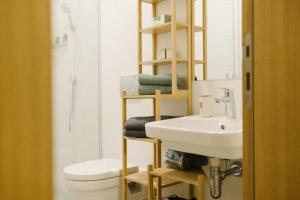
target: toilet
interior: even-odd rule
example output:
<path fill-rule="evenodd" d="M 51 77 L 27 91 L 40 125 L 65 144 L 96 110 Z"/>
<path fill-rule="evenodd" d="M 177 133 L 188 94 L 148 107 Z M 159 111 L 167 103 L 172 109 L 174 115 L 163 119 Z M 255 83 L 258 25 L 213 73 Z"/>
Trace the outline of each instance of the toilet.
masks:
<path fill-rule="evenodd" d="M 118 160 L 110 159 L 99 159 L 101 160 L 96 160 L 73 164 L 68 166 L 64 168 L 64 171 L 66 186 L 70 194 L 70 200 L 121 200 L 121 184 L 122 166 L 122 162 Z M 128 174 L 138 172 L 138 168 L 136 165 L 128 164 Z M 141 197 L 137 197 L 134 199 L 138 199 Z M 142 197 L 142 194 L 137 195 Z"/>

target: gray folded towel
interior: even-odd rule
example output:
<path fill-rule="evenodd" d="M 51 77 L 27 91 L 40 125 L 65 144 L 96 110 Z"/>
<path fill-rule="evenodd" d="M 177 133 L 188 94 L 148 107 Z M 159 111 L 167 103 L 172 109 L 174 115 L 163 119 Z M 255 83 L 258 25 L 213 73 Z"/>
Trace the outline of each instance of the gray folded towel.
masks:
<path fill-rule="evenodd" d="M 141 85 L 138 87 L 138 91 L 139 95 L 154 95 L 156 90 L 160 90 L 161 92 L 161 94 L 172 94 L 172 86 L 167 86 L 151 85 Z"/>
<path fill-rule="evenodd" d="M 142 74 L 140 75 L 139 76 L 139 84 L 142 85 L 150 85 L 167 86 L 172 86 L 172 78 L 171 74 L 161 75 L 156 75 Z M 186 82 L 184 78 L 182 77 L 178 77 L 177 82 L 179 90 L 180 89 L 185 89 L 186 87 Z"/>
<path fill-rule="evenodd" d="M 125 124 L 125 129 L 128 130 L 145 130 L 145 124 L 149 122 L 155 121 L 155 117 L 153 116 L 147 116 L 145 117 L 133 117 L 127 120 L 127 122 Z M 177 118 L 174 116 L 161 116 L 161 120 L 171 119 L 173 118 Z"/>
<path fill-rule="evenodd" d="M 168 74 L 166 75 L 156 75 L 142 74 L 140 75 L 139 76 L 139 84 L 142 85 L 156 85 L 171 86 L 172 84 L 172 76 Z"/>

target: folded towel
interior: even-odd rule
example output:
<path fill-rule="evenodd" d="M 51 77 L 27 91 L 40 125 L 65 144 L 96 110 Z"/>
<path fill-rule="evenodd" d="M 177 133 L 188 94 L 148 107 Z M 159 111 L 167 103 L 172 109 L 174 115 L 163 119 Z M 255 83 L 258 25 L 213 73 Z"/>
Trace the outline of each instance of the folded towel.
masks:
<path fill-rule="evenodd" d="M 125 124 L 125 129 L 128 130 L 138 130 L 145 131 L 145 124 L 149 122 L 155 121 L 155 117 L 153 116 L 149 116 L 145 117 L 133 117 L 127 120 L 127 122 Z M 171 119 L 177 117 L 171 116 L 161 116 L 161 120 Z"/>
<path fill-rule="evenodd" d="M 161 75 L 156 75 L 143 74 L 139 75 L 139 84 L 142 85 L 150 85 L 167 86 L 171 86 L 172 84 L 172 78 L 171 74 Z M 182 77 L 178 77 L 177 80 L 177 82 L 179 89 L 183 89 L 186 88 L 186 82 L 184 78 Z"/>
<path fill-rule="evenodd" d="M 144 130 L 125 130 L 125 136 L 129 137 L 142 138 L 147 138 L 146 133 L 146 131 Z"/>
<path fill-rule="evenodd" d="M 161 92 L 161 94 L 172 94 L 172 86 L 167 86 L 151 85 L 141 85 L 138 87 L 138 91 L 139 95 L 154 95 L 156 90 L 160 90 Z"/>
<path fill-rule="evenodd" d="M 140 75 L 139 76 L 139 84 L 142 85 L 156 85 L 171 86 L 172 84 L 172 76 L 170 74 L 164 75 L 156 75 L 142 74 Z"/>
<path fill-rule="evenodd" d="M 202 166 L 207 165 L 208 161 L 208 158 L 205 156 L 187 153 L 182 152 L 169 149 L 165 152 L 166 160 L 166 164 L 171 167 L 174 168 L 182 170 L 187 170 L 200 169 Z"/>
<path fill-rule="evenodd" d="M 173 196 L 162 198 L 165 200 L 187 200 L 187 199 L 179 197 L 176 195 L 171 195 Z M 194 198 L 192 199 L 190 200 L 197 200 Z"/>

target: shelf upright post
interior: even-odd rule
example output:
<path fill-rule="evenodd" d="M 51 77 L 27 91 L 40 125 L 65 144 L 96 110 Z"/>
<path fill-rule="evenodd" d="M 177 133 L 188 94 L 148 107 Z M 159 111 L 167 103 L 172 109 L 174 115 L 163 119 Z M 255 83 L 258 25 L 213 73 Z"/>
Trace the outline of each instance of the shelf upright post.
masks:
<path fill-rule="evenodd" d="M 160 95 L 161 97 L 161 92 L 160 90 L 156 90 L 155 93 L 156 98 L 154 98 L 154 102 L 155 108 L 154 106 L 155 112 L 155 120 L 157 121 L 161 120 L 161 100 Z M 154 147 L 154 157 L 155 163 L 154 167 L 157 168 L 161 167 L 161 141 L 158 139 Z"/>
<path fill-rule="evenodd" d="M 161 92 L 160 90 L 156 90 L 155 93 L 155 99 L 154 97 L 155 101 L 155 106 L 156 104 L 155 109 L 155 114 L 154 112 L 155 117 L 156 122 L 157 121 L 161 120 L 161 107 L 160 109 L 161 105 L 161 100 L 160 95 L 161 97 Z"/>
<path fill-rule="evenodd" d="M 156 195 L 156 200 L 161 200 L 162 194 L 162 185 L 161 187 L 162 182 L 162 178 L 160 177 L 156 177 L 157 184 Z"/>
<path fill-rule="evenodd" d="M 149 165 L 147 169 L 148 175 L 148 200 L 153 200 L 153 195 L 154 197 L 153 192 L 154 188 L 153 181 L 153 176 L 151 176 L 151 172 L 153 171 L 153 166 L 151 165 Z"/>
<path fill-rule="evenodd" d="M 171 0 L 171 10 L 172 16 L 171 29 L 171 34 L 172 52 L 172 94 L 176 93 L 178 88 L 177 87 L 177 43 L 176 39 L 177 29 L 176 4 L 176 0 Z"/>
<path fill-rule="evenodd" d="M 192 69 L 192 74 L 191 72 L 192 82 L 195 78 L 195 29 L 194 14 L 195 2 L 193 1 L 191 1 L 191 10 L 190 14 L 191 20 L 191 53 Z"/>
<path fill-rule="evenodd" d="M 186 5 L 187 3 L 186 10 L 186 19 L 188 28 L 187 29 L 187 58 L 188 62 L 187 65 L 187 80 L 188 84 L 187 85 L 189 93 L 187 101 L 187 112 L 189 115 L 192 114 L 192 67 L 193 63 L 192 48 L 192 26 L 193 28 L 192 19 L 192 2 L 194 0 L 186 0 Z"/>
<path fill-rule="evenodd" d="M 128 175 L 127 172 L 127 140 L 124 136 L 124 131 L 125 125 L 127 118 L 127 101 L 125 97 L 126 95 L 126 91 L 123 91 L 121 96 L 122 96 L 122 133 L 122 166 L 123 170 L 122 171 L 122 198 L 123 200 L 127 200 L 127 183 L 126 176 Z"/>
<path fill-rule="evenodd" d="M 197 185 L 198 189 L 198 198 L 196 199 L 203 200 L 205 199 L 204 192 L 205 181 L 203 176 L 199 175 L 197 178 L 198 186 Z"/>
<path fill-rule="evenodd" d="M 152 60 L 157 60 L 157 35 L 158 34 L 154 33 L 152 35 Z M 156 17 L 157 13 L 157 5 L 156 1 L 152 3 L 152 17 Z M 155 64 L 152 65 L 153 69 L 152 67 L 153 73 L 153 75 L 156 75 L 157 73 L 157 65 Z"/>
<path fill-rule="evenodd" d="M 161 140 L 158 139 L 156 144 L 156 148 L 155 151 L 156 155 L 155 156 L 157 161 L 156 162 L 156 168 L 160 168 L 161 166 L 161 142 L 162 144 Z"/>
<path fill-rule="evenodd" d="M 142 74 L 143 69 L 141 68 L 143 68 L 142 63 L 142 59 L 143 55 L 142 57 L 143 52 L 142 43 L 142 0 L 137 0 L 138 8 L 137 12 L 138 14 L 137 19 L 138 17 L 138 74 Z"/>
<path fill-rule="evenodd" d="M 152 60 L 157 60 L 157 35 L 158 34 L 154 33 L 152 35 Z M 157 14 L 157 4 L 158 3 L 154 2 L 152 4 L 152 17 L 155 17 Z M 154 62 L 152 66 L 153 75 L 157 75 L 158 71 L 157 69 L 159 68 L 157 66 Z M 152 100 L 153 106 L 153 112 L 155 115 L 156 109 L 156 102 L 157 102 L 155 98 Z"/>
<path fill-rule="evenodd" d="M 203 10 L 203 18 L 202 16 L 203 22 L 202 21 L 203 27 L 203 62 L 203 80 L 207 80 L 207 73 L 208 75 L 207 68 L 208 61 L 207 58 L 207 0 L 203 0 L 202 8 Z"/>

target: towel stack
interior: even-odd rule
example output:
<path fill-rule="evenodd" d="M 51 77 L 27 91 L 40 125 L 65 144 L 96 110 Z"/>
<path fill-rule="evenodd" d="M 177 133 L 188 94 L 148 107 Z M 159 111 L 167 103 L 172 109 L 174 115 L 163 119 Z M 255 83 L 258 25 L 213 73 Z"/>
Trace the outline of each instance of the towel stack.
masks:
<path fill-rule="evenodd" d="M 162 198 L 165 200 L 187 200 L 187 199 L 179 197 L 178 196 L 174 194 L 175 195 L 171 195 L 173 196 Z M 196 198 L 192 198 L 191 200 L 196 200 Z"/>
<path fill-rule="evenodd" d="M 125 125 L 125 136 L 130 137 L 143 138 L 147 138 L 145 128 L 145 124 L 149 122 L 155 121 L 155 117 L 153 116 L 150 116 L 146 117 L 135 117 L 128 119 Z M 177 117 L 171 116 L 161 116 L 161 119 L 163 120 L 175 118 Z"/>
<path fill-rule="evenodd" d="M 162 94 L 172 94 L 172 77 L 170 74 L 164 75 L 153 75 L 143 74 L 139 76 L 139 86 L 138 91 L 139 95 L 154 95 L 156 90 L 160 90 Z M 185 87 L 185 82 L 184 78 L 178 78 L 177 84 L 179 89 L 184 89 Z"/>

